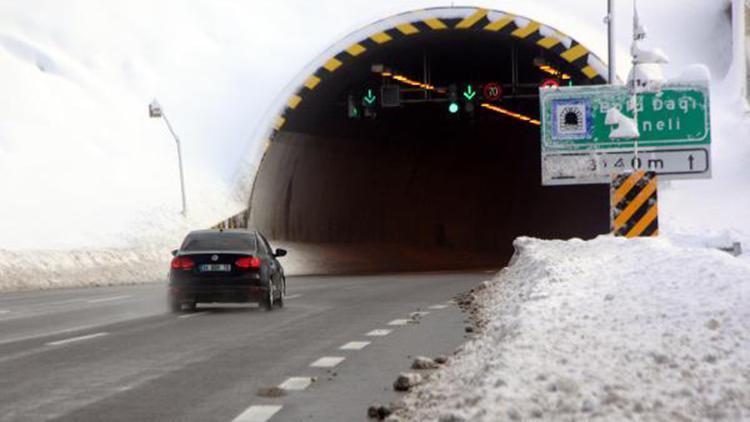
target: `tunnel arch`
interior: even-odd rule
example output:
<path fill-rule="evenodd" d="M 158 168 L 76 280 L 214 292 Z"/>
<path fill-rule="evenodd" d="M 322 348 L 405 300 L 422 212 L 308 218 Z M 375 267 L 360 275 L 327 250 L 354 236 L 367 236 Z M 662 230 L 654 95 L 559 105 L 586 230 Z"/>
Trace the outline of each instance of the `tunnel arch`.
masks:
<path fill-rule="evenodd" d="M 312 66 L 314 70 L 306 69 L 303 73 L 302 82 L 295 91 L 285 99 L 280 113 L 275 117 L 267 130 L 266 143 L 271 141 L 286 122 L 289 114 L 293 113 L 309 92 L 313 91 L 330 76 L 361 56 L 366 51 L 378 48 L 385 44 L 417 34 L 432 31 L 456 30 L 467 31 L 483 31 L 494 36 L 537 45 L 557 55 L 577 69 L 588 79 L 597 84 L 607 83 L 606 65 L 599 57 L 573 38 L 554 28 L 532 19 L 511 13 L 483 8 L 459 7 L 433 8 L 406 12 L 377 21 L 345 37 L 317 58 Z"/>
<path fill-rule="evenodd" d="M 526 234 L 541 237 L 589 237 L 608 231 L 607 192 L 599 186 L 541 189 L 534 175 L 541 165 L 531 163 L 538 158 L 538 130 L 494 122 L 480 122 L 481 129 L 464 126 L 482 141 L 463 149 L 448 140 L 437 142 L 444 151 L 437 153 L 433 145 L 397 145 L 385 141 L 386 159 L 395 163 L 391 166 L 371 163 L 373 157 L 383 152 L 373 137 L 387 138 L 397 130 L 414 135 L 416 128 L 394 117 L 385 127 L 345 128 L 316 108 L 346 83 L 346 74 L 358 72 L 373 57 L 399 53 L 401 47 L 431 37 L 455 50 L 459 44 L 486 43 L 487 48 L 516 45 L 554 57 L 560 70 L 566 70 L 578 84 L 605 84 L 605 65 L 595 54 L 567 34 L 532 19 L 484 8 L 434 8 L 403 13 L 375 22 L 343 38 L 310 64 L 288 91 L 265 133 L 260 163 L 248 180 L 252 185 L 247 210 L 221 224 L 232 226 L 250 225 L 263 230 L 271 239 L 306 244 L 325 244 L 329 256 L 348 257 L 349 262 L 376 261 L 384 264 L 310 270 L 305 272 L 330 272 L 358 270 L 399 270 L 460 268 L 497 265 L 510 257 L 513 237 Z M 512 136 L 529 142 L 507 146 L 489 145 L 485 136 L 491 130 L 508 130 Z M 481 186 L 488 181 L 501 180 L 508 185 L 506 191 Z M 454 190 L 455 201 L 435 200 L 445 188 Z M 446 127 L 443 134 L 437 129 L 431 137 L 456 136 L 456 128 Z M 494 164 L 513 168 L 513 172 L 493 171 Z M 522 155 L 523 165 L 502 157 Z M 336 126 L 324 134 L 312 126 Z M 392 211 L 389 204 L 404 206 L 406 211 Z M 472 218 L 489 222 L 486 227 L 471 222 Z M 382 180 L 375 180 L 370 174 L 380 172 Z M 452 167 L 441 175 L 440 165 Z M 477 168 L 466 167 L 472 160 L 477 162 Z M 447 150 L 456 157 L 446 157 Z M 517 176 L 524 181 L 510 181 Z"/>

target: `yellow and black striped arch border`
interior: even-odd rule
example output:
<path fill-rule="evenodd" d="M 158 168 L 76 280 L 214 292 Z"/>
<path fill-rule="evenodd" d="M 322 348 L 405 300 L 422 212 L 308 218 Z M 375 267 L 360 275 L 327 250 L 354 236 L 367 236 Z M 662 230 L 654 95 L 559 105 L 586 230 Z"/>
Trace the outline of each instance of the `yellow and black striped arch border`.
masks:
<path fill-rule="evenodd" d="M 399 15 L 401 23 L 396 24 L 389 29 L 371 33 L 345 47 L 337 53 L 322 60 L 322 65 L 304 80 L 298 90 L 288 99 L 282 112 L 273 123 L 269 139 L 272 140 L 287 120 L 287 114 L 292 112 L 304 101 L 305 97 L 342 69 L 368 52 L 398 40 L 432 31 L 460 30 L 477 31 L 493 34 L 497 36 L 535 44 L 557 55 L 579 71 L 595 84 L 606 84 L 606 79 L 589 64 L 590 51 L 570 37 L 544 26 L 538 22 L 502 12 L 485 9 L 472 9 L 464 17 L 450 18 L 438 17 L 440 9 L 428 9 Z M 597 57 L 593 56 L 597 62 L 602 63 Z M 548 31 L 553 31 L 553 35 L 549 35 Z M 567 43 L 563 39 L 572 41 Z"/>
<path fill-rule="evenodd" d="M 657 178 L 655 172 L 636 171 L 613 176 L 611 184 L 611 209 L 612 229 L 615 236 L 634 237 L 649 237 L 658 235 L 658 213 Z"/>

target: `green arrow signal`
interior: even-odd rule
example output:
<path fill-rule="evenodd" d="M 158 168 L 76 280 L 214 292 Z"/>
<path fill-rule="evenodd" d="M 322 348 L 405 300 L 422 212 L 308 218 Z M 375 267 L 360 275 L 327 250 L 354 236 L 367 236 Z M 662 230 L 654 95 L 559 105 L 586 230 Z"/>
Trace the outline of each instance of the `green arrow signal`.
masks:
<path fill-rule="evenodd" d="M 375 95 L 373 94 L 372 89 L 368 89 L 367 95 L 363 98 L 364 102 L 368 105 L 373 105 L 376 100 L 377 99 Z"/>
<path fill-rule="evenodd" d="M 466 89 L 467 90 L 463 92 L 463 96 L 469 101 L 473 100 L 473 99 L 476 95 L 476 91 L 474 91 L 471 85 L 468 85 Z"/>

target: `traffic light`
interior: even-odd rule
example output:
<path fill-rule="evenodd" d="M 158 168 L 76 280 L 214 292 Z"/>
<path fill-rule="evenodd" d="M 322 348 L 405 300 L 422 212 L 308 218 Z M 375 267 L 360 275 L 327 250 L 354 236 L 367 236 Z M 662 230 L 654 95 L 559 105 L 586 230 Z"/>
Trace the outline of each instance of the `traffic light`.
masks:
<path fill-rule="evenodd" d="M 378 99 L 374 89 L 368 87 L 362 97 L 361 103 L 364 108 L 364 116 L 370 118 L 375 118 L 377 114 L 376 109 L 378 104 Z"/>
<path fill-rule="evenodd" d="M 348 117 L 353 119 L 360 118 L 362 114 L 356 101 L 356 97 L 350 93 L 347 100 Z"/>
<path fill-rule="evenodd" d="M 370 108 L 375 107 L 376 105 L 377 100 L 377 96 L 375 94 L 373 89 L 367 89 L 366 93 L 363 97 L 362 102 L 363 106 Z"/>
<path fill-rule="evenodd" d="M 448 109 L 449 113 L 454 114 L 458 112 L 460 108 L 458 100 L 458 87 L 454 84 L 449 85 L 447 94 L 448 100 Z"/>
<path fill-rule="evenodd" d="M 474 101 L 479 98 L 477 91 L 472 84 L 466 84 L 463 88 L 461 94 L 463 98 L 464 102 L 464 111 L 469 114 L 473 113 L 475 109 Z"/>

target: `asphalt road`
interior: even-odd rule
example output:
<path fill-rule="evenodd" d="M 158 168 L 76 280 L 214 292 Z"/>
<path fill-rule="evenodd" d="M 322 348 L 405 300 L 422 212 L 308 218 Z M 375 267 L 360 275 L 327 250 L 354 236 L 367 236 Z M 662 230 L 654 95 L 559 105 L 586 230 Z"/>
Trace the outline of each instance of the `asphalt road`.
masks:
<path fill-rule="evenodd" d="M 377 276 L 289 277 L 286 307 L 270 313 L 254 306 L 199 306 L 197 313 L 167 314 L 164 284 L 11 293 L 0 296 L 0 421 L 241 421 L 367 421 L 366 409 L 372 402 L 387 402 L 397 397 L 391 386 L 398 373 L 408 369 L 413 356 L 449 354 L 464 341 L 464 318 L 451 298 L 490 277 L 486 272 L 470 273 L 397 274 Z M 405 323 L 417 311 L 424 312 L 416 323 Z"/>

